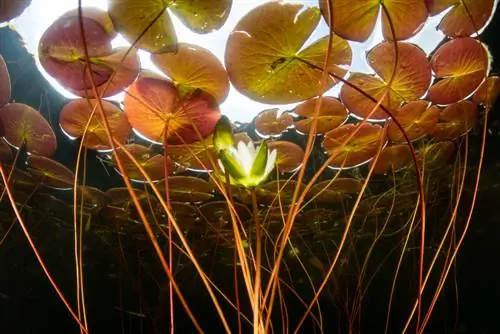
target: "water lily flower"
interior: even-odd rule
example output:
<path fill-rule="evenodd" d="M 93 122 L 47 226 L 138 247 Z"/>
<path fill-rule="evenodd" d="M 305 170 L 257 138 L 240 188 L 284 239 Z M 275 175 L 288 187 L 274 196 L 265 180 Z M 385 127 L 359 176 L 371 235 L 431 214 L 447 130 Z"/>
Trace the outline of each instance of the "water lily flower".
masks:
<path fill-rule="evenodd" d="M 276 162 L 277 152 L 274 148 L 270 153 L 266 142 L 262 142 L 257 150 L 252 141 L 247 144 L 242 141 L 237 143 L 236 148 L 232 147 L 220 150 L 218 162 L 223 172 L 228 171 L 231 182 L 249 188 L 255 187 L 263 183 L 268 177 L 274 168 Z"/>

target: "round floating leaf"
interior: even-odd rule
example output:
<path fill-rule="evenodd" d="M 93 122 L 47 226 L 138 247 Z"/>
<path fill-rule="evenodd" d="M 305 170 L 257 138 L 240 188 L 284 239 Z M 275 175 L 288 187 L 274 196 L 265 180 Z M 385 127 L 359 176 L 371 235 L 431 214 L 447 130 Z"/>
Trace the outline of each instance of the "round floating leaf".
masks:
<path fill-rule="evenodd" d="M 169 194 L 171 201 L 186 202 L 195 203 L 208 201 L 214 197 L 214 189 L 212 185 L 208 182 L 202 179 L 196 177 L 188 176 L 172 176 L 168 178 Z M 164 187 L 162 190 L 164 191 Z"/>
<path fill-rule="evenodd" d="M 60 117 L 59 121 L 62 128 L 66 133 L 73 137 L 79 138 L 83 136 L 87 124 L 89 124 L 83 145 L 89 149 L 98 150 L 105 150 L 110 148 L 107 134 L 97 105 L 96 100 L 79 99 L 71 101 L 63 107 L 60 113 Z M 118 107 L 111 103 L 103 100 L 102 105 L 113 137 L 120 143 L 124 143 L 131 133 L 132 129 L 124 113 L 122 113 Z M 91 120 L 92 110 L 96 108 Z"/>
<path fill-rule="evenodd" d="M 8 71 L 8 69 L 3 57 L 0 54 L 0 108 L 2 107 L 9 102 L 11 95 L 11 86 L 10 77 Z"/>
<path fill-rule="evenodd" d="M 311 187 L 310 191 L 308 194 L 308 199 L 313 199 L 314 203 L 326 204 L 340 202 L 348 198 L 352 195 L 360 192 L 363 182 L 359 180 L 351 178 L 337 178 L 332 181 L 328 180 L 317 183 Z"/>
<path fill-rule="evenodd" d="M 28 172 L 38 178 L 40 178 L 41 183 L 49 187 L 59 189 L 70 189 L 73 187 L 75 176 L 73 172 L 60 163 L 51 159 L 42 156 L 32 155 L 28 158 Z"/>
<path fill-rule="evenodd" d="M 429 10 L 431 15 L 435 15 L 452 6 L 451 10 L 443 18 L 438 27 L 444 34 L 452 38 L 463 37 L 467 37 L 475 33 L 483 28 L 491 16 L 494 8 L 494 0 L 442 0 L 438 1 L 430 1 Z"/>
<path fill-rule="evenodd" d="M 406 102 L 418 99 L 425 94 L 431 82 L 431 67 L 424 52 L 415 45 L 408 43 L 397 43 L 398 49 L 398 61 L 393 81 L 389 82 L 394 71 L 395 59 L 395 54 L 394 43 L 385 42 L 377 45 L 367 54 L 367 61 L 381 79 L 370 75 L 364 74 L 353 73 L 348 81 L 361 89 L 379 101 L 387 88 L 389 90 L 383 104 L 389 111 L 398 108 L 402 102 Z M 372 111 L 375 106 L 374 102 L 348 85 L 343 85 L 341 92 L 341 96 L 342 100 L 350 111 L 359 117 L 366 118 Z M 370 119 L 381 120 L 388 118 L 387 113 L 379 107 L 370 117 Z"/>
<path fill-rule="evenodd" d="M 133 83 L 137 77 L 140 69 L 140 63 L 138 54 L 136 48 L 120 47 L 117 48 L 109 55 L 101 57 L 94 57 L 93 61 L 109 70 L 111 74 L 108 80 L 96 87 L 99 96 L 106 97 L 112 96 L 122 91 Z M 68 89 L 74 94 L 83 97 L 94 98 L 95 96 L 93 91 L 90 87 L 81 90 L 75 89 Z"/>
<path fill-rule="evenodd" d="M 28 152 L 34 154 L 45 156 L 51 156 L 55 151 L 57 147 L 56 137 L 52 129 L 49 124 L 41 114 L 36 110 L 26 105 L 18 103 L 10 103 L 0 110 L 0 120 L 3 125 L 4 135 L 5 139 L 12 145 L 16 147 L 21 147 L 24 143 Z"/>
<path fill-rule="evenodd" d="M 91 88 L 91 82 L 86 71 L 87 65 L 85 61 L 85 51 L 82 39 L 82 34 L 80 30 L 80 22 L 77 15 L 63 15 L 54 22 L 44 33 L 40 40 L 38 50 L 40 62 L 44 69 L 64 86 L 72 90 L 79 91 Z M 88 53 L 91 58 L 91 67 L 93 79 L 98 87 L 103 84 L 112 76 L 112 69 L 105 64 L 99 63 L 98 58 L 107 56 L 112 53 L 111 41 L 113 37 L 99 21 L 89 17 L 82 18 L 84 28 Z"/>
<path fill-rule="evenodd" d="M 216 99 L 219 104 L 225 100 L 229 92 L 229 79 L 226 71 L 218 59 L 208 50 L 199 46 L 191 44 L 179 43 L 177 52 L 173 53 L 151 54 L 152 62 L 173 80 L 181 94 L 194 91 L 193 90 L 200 89 L 210 94 Z"/>
<path fill-rule="evenodd" d="M 450 141 L 442 141 L 424 147 L 417 152 L 417 156 L 420 162 L 424 165 L 426 169 L 433 169 L 441 167 L 449 162 L 455 152 L 456 147 L 454 143 Z"/>
<path fill-rule="evenodd" d="M 197 171 L 212 171 L 214 167 L 211 162 L 217 164 L 218 155 L 213 145 L 212 136 L 210 136 L 203 140 L 187 145 L 169 145 L 167 154 L 178 164 L 190 170 Z"/>
<path fill-rule="evenodd" d="M 375 156 L 379 148 L 385 144 L 386 140 L 383 128 L 379 126 L 368 123 L 363 123 L 359 124 L 346 124 L 327 133 L 323 141 L 323 147 L 333 158 L 329 165 L 334 168 L 350 168 L 361 164 L 369 160 Z M 345 141 L 351 137 L 351 139 L 344 145 Z"/>
<path fill-rule="evenodd" d="M 211 95 L 201 90 L 197 90 L 181 97 L 173 82 L 158 76 L 141 74 L 128 90 L 124 100 L 124 111 L 131 125 L 140 133 L 151 140 L 158 142 L 163 142 L 165 138 L 170 144 L 190 144 L 210 135 L 220 117 L 220 112 L 216 102 Z"/>
<path fill-rule="evenodd" d="M 460 101 L 445 108 L 439 115 L 439 121 L 431 132 L 432 136 L 439 140 L 452 140 L 468 132 L 476 123 L 478 116 L 478 106 L 476 103 L 469 101 Z"/>
<path fill-rule="evenodd" d="M 493 106 L 500 93 L 500 81 L 498 76 L 490 76 L 484 81 L 474 94 L 472 100 L 477 103 L 483 104 L 484 105 Z"/>
<path fill-rule="evenodd" d="M 111 202 L 111 198 L 108 197 L 106 193 L 96 188 L 87 186 L 78 186 L 77 189 L 77 203 L 79 204 L 83 199 L 84 206 L 88 208 L 100 208 L 104 207 L 107 203 Z"/>
<path fill-rule="evenodd" d="M 201 221 L 206 222 L 220 226 L 231 223 L 231 215 L 227 203 L 223 201 L 215 201 L 204 204 L 200 206 L 199 210 L 201 214 Z M 237 214 L 242 221 L 248 220 L 252 215 L 248 208 L 244 205 L 237 203 L 233 203 L 235 209 Z"/>
<path fill-rule="evenodd" d="M 167 9 L 171 10 L 190 29 L 199 33 L 208 33 L 222 26 L 227 18 L 232 2 L 231 0 L 178 0 L 174 1 L 156 0 L 109 0 L 108 3 L 110 15 L 118 31 L 122 33 L 128 41 L 132 43 L 139 39 L 136 46 L 153 53 L 160 53 L 176 49 L 177 37 L 170 16 Z"/>
<path fill-rule="evenodd" d="M 439 108 L 435 106 L 430 106 L 428 101 L 421 100 L 410 102 L 392 113 L 393 116 L 403 128 L 406 134 L 411 141 L 419 139 L 434 129 L 439 117 Z M 387 131 L 389 140 L 400 142 L 405 141 L 405 138 L 396 124 L 392 119 L 389 122 Z"/>
<path fill-rule="evenodd" d="M 276 166 L 277 169 L 280 173 L 293 172 L 299 168 L 303 164 L 304 153 L 303 149 L 298 145 L 294 143 L 287 141 L 272 141 L 268 143 L 268 148 L 271 152 L 274 148 L 277 151 Z"/>
<path fill-rule="evenodd" d="M 375 164 L 373 171 L 373 173 L 378 174 L 384 174 L 393 171 L 395 172 L 406 167 L 410 165 L 412 161 L 411 151 L 408 145 L 401 144 L 399 145 L 395 145 L 384 148 L 381 152 L 378 159 Z M 372 159 L 371 166 L 375 162 Z"/>
<path fill-rule="evenodd" d="M 255 122 L 255 126 L 257 134 L 261 137 L 266 138 L 270 136 L 274 137 L 278 136 L 289 127 L 293 125 L 293 117 L 289 113 L 285 112 L 282 113 L 278 116 L 279 109 L 276 108 L 272 109 L 268 109 L 263 111 L 256 117 Z"/>
<path fill-rule="evenodd" d="M 333 18 L 333 29 L 335 33 L 349 40 L 358 41 L 365 41 L 371 35 L 378 17 L 382 2 L 379 0 L 336 0 L 331 2 Z M 428 16 L 426 5 L 424 1 L 420 0 L 384 0 L 383 4 L 386 8 L 394 27 L 396 39 L 401 40 L 409 38 L 415 35 L 423 26 Z M 387 15 L 383 11 L 382 20 L 383 34 L 386 39 L 393 39 L 390 24 Z M 320 0 L 320 6 L 323 16 L 327 22 L 331 22 L 328 13 L 327 0 Z"/>
<path fill-rule="evenodd" d="M 431 62 L 432 68 L 436 76 L 441 79 L 430 88 L 428 93 L 429 97 L 434 103 L 444 105 L 453 103 L 465 98 L 475 90 L 483 80 L 487 74 L 488 62 L 488 55 L 482 44 L 478 41 L 472 38 L 458 38 L 450 41 L 441 46 L 432 57 Z"/>
<path fill-rule="evenodd" d="M 162 155 L 153 153 L 150 149 L 144 146 L 136 144 L 125 145 L 125 147 L 134 157 L 152 180 L 156 181 L 164 179 L 165 175 L 164 156 Z M 125 170 L 126 175 L 124 176 L 133 180 L 142 182 L 147 180 L 144 176 L 128 156 L 122 149 L 117 149 L 116 152 L 120 159 Z M 167 158 L 168 170 L 171 174 L 176 169 L 171 160 Z M 118 168 L 116 168 L 117 172 Z"/>
<path fill-rule="evenodd" d="M 240 92 L 254 100 L 266 103 L 292 103 L 310 98 L 320 93 L 323 62 L 328 45 L 328 36 L 322 38 L 304 49 L 304 44 L 319 23 L 320 15 L 317 9 L 298 4 L 293 4 L 278 2 L 268 2 L 252 10 L 242 18 L 229 37 L 226 49 L 225 62 L 231 82 Z M 345 66 L 350 65 L 352 56 L 349 43 L 334 35 L 328 71 L 342 77 L 346 73 Z M 330 77 L 325 88 L 330 88 L 337 82 Z"/>
<path fill-rule="evenodd" d="M 9 21 L 17 17 L 22 14 L 25 9 L 31 4 L 31 0 L 0 0 L 0 23 Z"/>
<path fill-rule="evenodd" d="M 347 110 L 343 104 L 337 99 L 333 97 L 321 97 L 321 104 L 317 118 L 316 133 L 319 134 L 323 134 L 339 126 L 346 121 L 348 114 Z M 319 98 L 318 97 L 307 100 L 295 108 L 295 113 L 306 118 L 295 122 L 295 126 L 296 130 L 307 135 L 309 133 L 311 125 L 314 119 L 315 109 Z"/>
<path fill-rule="evenodd" d="M 200 227 L 199 224 L 196 224 L 199 219 L 199 215 L 198 212 L 194 206 L 188 203 L 172 201 L 170 204 L 170 206 L 176 222 L 180 227 L 181 229 L 186 230 L 195 229 Z M 168 228 L 167 224 L 164 226 Z"/>

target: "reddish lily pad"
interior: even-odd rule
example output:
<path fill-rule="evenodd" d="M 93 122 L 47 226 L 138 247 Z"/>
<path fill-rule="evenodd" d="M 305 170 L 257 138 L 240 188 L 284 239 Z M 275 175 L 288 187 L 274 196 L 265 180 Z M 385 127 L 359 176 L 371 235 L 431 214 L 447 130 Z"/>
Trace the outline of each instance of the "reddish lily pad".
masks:
<path fill-rule="evenodd" d="M 188 28 L 199 33 L 208 33 L 221 27 L 227 18 L 233 0 L 179 0 L 175 1 L 153 0 L 110 0 L 108 3 L 110 15 L 118 31 L 124 35 L 131 43 L 137 41 L 136 47 L 155 53 L 165 52 L 174 49 L 177 39 L 170 15 L 167 9 L 172 11 Z"/>
<path fill-rule="evenodd" d="M 0 140 L 0 161 L 3 163 L 10 163 L 13 159 L 12 151 L 10 147 L 4 140 Z"/>
<path fill-rule="evenodd" d="M 489 106 L 493 106 L 498 97 L 500 93 L 500 78 L 497 76 L 490 76 L 484 81 L 474 94 L 472 98 L 474 102 Z"/>
<path fill-rule="evenodd" d="M 444 105 L 450 104 L 463 99 L 470 95 L 480 84 L 487 74 L 488 64 L 488 56 L 486 50 L 480 42 L 472 38 L 458 38 L 450 41 L 441 46 L 432 57 L 431 62 L 432 67 L 435 74 L 440 80 L 431 86 L 428 93 L 429 97 L 434 103 Z"/>
<path fill-rule="evenodd" d="M 358 41 L 365 41 L 372 33 L 380 11 L 382 2 L 378 0 L 336 0 L 331 2 L 332 6 L 333 22 L 333 31 L 340 36 L 349 40 Z M 418 0 L 384 0 L 382 5 L 386 8 L 394 27 L 396 39 L 401 40 L 409 38 L 415 35 L 423 26 L 428 16 L 426 5 L 424 1 Z M 393 39 L 389 19 L 383 10 L 382 20 L 383 34 L 386 39 Z M 327 0 L 320 0 L 320 6 L 323 16 L 327 22 L 330 22 Z"/>
<path fill-rule="evenodd" d="M 431 132 L 432 136 L 438 140 L 452 140 L 468 132 L 474 126 L 477 121 L 479 113 L 478 112 L 478 106 L 476 103 L 469 101 L 460 101 L 445 108 L 439 115 L 439 121 Z"/>
<path fill-rule="evenodd" d="M 9 21 L 17 17 L 22 14 L 25 9 L 31 4 L 31 0 L 0 0 L 0 23 Z"/>
<path fill-rule="evenodd" d="M 141 74 L 128 91 L 124 101 L 124 111 L 131 125 L 140 133 L 152 141 L 161 142 L 166 141 L 171 144 L 190 144 L 205 138 L 211 134 L 221 115 L 217 103 L 211 95 L 198 89 L 181 97 L 173 82 L 167 79 L 151 74 Z"/>
<path fill-rule="evenodd" d="M 79 138 L 83 136 L 86 128 L 87 130 L 83 144 L 87 148 L 95 150 L 106 150 L 111 147 L 100 112 L 97 105 L 96 100 L 79 99 L 71 101 L 63 107 L 60 113 L 60 117 L 59 121 L 62 128 L 66 133 L 73 137 Z M 124 113 L 122 113 L 118 107 L 111 103 L 103 100 L 102 104 L 105 116 L 108 122 L 110 130 L 115 140 L 123 144 L 132 132 L 132 129 Z M 92 110 L 95 108 L 94 114 L 92 116 Z"/>
<path fill-rule="evenodd" d="M 91 83 L 86 72 L 86 67 L 84 47 L 81 34 L 79 17 L 73 14 L 71 15 L 63 15 L 58 19 L 46 30 L 41 38 L 38 50 L 40 62 L 43 67 L 48 73 L 59 81 L 63 86 L 73 90 L 81 90 L 90 89 Z M 102 26 L 100 21 L 90 17 L 82 17 L 87 47 L 89 55 L 92 59 L 91 70 L 97 87 L 103 84 L 112 76 L 112 70 L 107 66 L 96 61 L 97 58 L 107 56 L 112 53 L 111 41 L 114 36 Z"/>
<path fill-rule="evenodd" d="M 412 161 L 411 151 L 408 145 L 400 144 L 386 147 L 382 150 L 377 161 L 376 160 L 375 165 L 373 168 L 373 173 L 378 174 L 384 174 L 392 171 L 396 172 L 410 165 Z M 374 165 L 374 160 L 371 161 L 370 167 Z"/>
<path fill-rule="evenodd" d="M 321 105 L 317 117 L 316 134 L 323 134 L 339 126 L 346 121 L 348 114 L 346 107 L 337 99 L 333 97 L 321 97 Z M 295 122 L 295 127 L 297 131 L 305 134 L 309 134 L 312 123 L 315 117 L 315 109 L 319 98 L 318 97 L 307 100 L 295 108 L 295 113 L 301 116 L 305 117 L 305 119 Z"/>
<path fill-rule="evenodd" d="M 267 144 L 270 151 L 274 149 L 277 151 L 276 166 L 277 170 L 281 173 L 294 172 L 302 165 L 304 156 L 304 152 L 302 148 L 298 145 L 294 143 L 287 141 L 272 141 Z"/>
<path fill-rule="evenodd" d="M 495 0 L 442 0 L 436 1 L 434 0 L 429 2 L 429 10 L 431 15 L 435 15 L 452 6 L 451 10 L 443 18 L 438 27 L 444 34 L 452 38 L 463 37 L 467 37 L 472 35 L 483 28 L 491 16 L 493 11 Z"/>
<path fill-rule="evenodd" d="M 74 173 L 65 166 L 58 162 L 42 156 L 32 155 L 28 157 L 28 169 L 29 173 L 40 179 L 43 184 L 49 187 L 59 189 L 71 189 L 73 186 L 75 177 Z"/>
<path fill-rule="evenodd" d="M 323 147 L 331 156 L 329 165 L 334 168 L 351 168 L 366 162 L 373 158 L 376 154 L 379 148 L 383 147 L 387 141 L 383 128 L 379 126 L 368 123 L 363 123 L 359 124 L 346 124 L 327 133 L 323 141 Z"/>
<path fill-rule="evenodd" d="M 3 57 L 0 54 L 0 108 L 2 107 L 9 102 L 11 95 L 11 84 L 8 69 Z"/>
<path fill-rule="evenodd" d="M 3 125 L 4 136 L 8 143 L 16 147 L 21 147 L 24 143 L 28 152 L 31 153 L 44 156 L 51 156 L 55 151 L 57 147 L 56 137 L 52 129 L 49 124 L 41 114 L 36 110 L 26 105 L 18 103 L 11 103 L 3 107 L 0 111 L 0 120 Z"/>
<path fill-rule="evenodd" d="M 279 109 L 275 108 L 273 109 L 268 109 L 261 112 L 257 117 L 255 121 L 256 132 L 259 136 L 263 138 L 272 137 L 276 137 L 278 136 L 289 127 L 293 125 L 293 117 L 289 113 L 285 112 L 282 113 L 278 116 Z"/>
<path fill-rule="evenodd" d="M 404 102 L 415 100 L 423 96 L 431 83 L 431 67 L 424 52 L 415 45 L 408 43 L 397 43 L 398 49 L 398 64 L 391 83 L 391 78 L 394 71 L 395 57 L 394 43 L 383 42 L 374 47 L 367 55 L 367 61 L 380 77 L 359 73 L 353 73 L 348 81 L 378 100 L 387 92 L 383 104 L 389 111 L 395 110 Z M 348 85 L 343 85 L 341 92 L 341 99 L 350 111 L 361 118 L 368 118 L 376 120 L 384 120 L 390 116 L 380 107 L 372 113 L 376 103 Z"/>
<path fill-rule="evenodd" d="M 393 116 L 403 128 L 409 140 L 413 141 L 419 139 L 427 134 L 434 129 L 439 117 L 439 108 L 435 106 L 430 106 L 428 101 L 421 100 L 410 102 L 392 113 Z M 392 119 L 389 122 L 387 131 L 389 140 L 400 142 L 405 141 L 405 138 L 396 124 Z"/>
<path fill-rule="evenodd" d="M 231 82 L 238 91 L 256 101 L 267 103 L 289 103 L 296 102 L 320 95 L 322 71 L 325 55 L 328 45 L 328 36 L 323 37 L 304 49 L 304 44 L 319 23 L 320 15 L 317 9 L 298 4 L 294 4 L 279 2 L 268 2 L 255 8 L 246 14 L 239 22 L 229 37 L 226 48 L 225 62 Z M 351 65 L 352 55 L 348 42 L 337 36 L 333 37 L 328 71 L 342 77 L 346 72 L 345 66 Z M 324 90 L 331 88 L 337 81 L 329 77 Z"/>
<path fill-rule="evenodd" d="M 324 204 L 335 203 L 340 202 L 348 198 L 352 195 L 360 192 L 363 182 L 359 180 L 352 178 L 337 178 L 332 181 L 328 180 L 322 181 L 317 183 L 312 187 L 307 195 L 309 199 L 313 199 L 314 203 L 319 203 Z"/>
<path fill-rule="evenodd" d="M 196 45 L 183 43 L 179 43 L 177 53 L 172 53 L 152 54 L 151 57 L 153 63 L 172 79 L 180 92 L 185 93 L 192 92 L 193 90 L 200 89 L 212 95 L 220 105 L 225 100 L 229 92 L 229 80 L 228 75 L 223 66 L 215 55 L 206 49 Z"/>
<path fill-rule="evenodd" d="M 148 175 L 152 181 L 156 181 L 164 179 L 165 175 L 165 160 L 163 155 L 154 153 L 148 148 L 144 146 L 136 144 L 129 144 L 124 147 L 131 153 Z M 116 151 L 125 170 L 126 177 L 133 180 L 143 182 L 147 180 L 126 153 L 121 150 L 123 149 L 117 149 Z M 174 171 L 175 167 L 170 159 L 167 159 L 168 169 L 170 173 Z M 116 168 L 117 172 L 118 168 Z"/>
<path fill-rule="evenodd" d="M 215 202 L 210 202 L 203 205 L 199 208 L 201 215 L 201 220 L 209 223 L 219 225 L 217 226 L 222 226 L 231 222 L 231 215 L 227 203 L 223 201 L 213 201 Z M 244 205 L 237 203 L 233 203 L 236 212 L 238 217 L 243 221 L 245 221 L 252 217 L 250 210 Z"/>

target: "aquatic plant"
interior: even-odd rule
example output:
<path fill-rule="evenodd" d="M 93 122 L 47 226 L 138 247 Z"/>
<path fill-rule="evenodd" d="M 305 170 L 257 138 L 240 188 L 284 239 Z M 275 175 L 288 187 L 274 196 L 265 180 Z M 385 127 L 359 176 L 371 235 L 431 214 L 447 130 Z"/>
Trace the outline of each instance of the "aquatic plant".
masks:
<path fill-rule="evenodd" d="M 320 331 L 329 325 L 321 306 L 328 299 L 334 303 L 347 331 L 356 332 L 362 319 L 365 296 L 384 265 L 394 271 L 387 285 L 385 331 L 424 331 L 455 262 L 472 217 L 482 167 L 489 113 L 499 92 L 498 77 L 491 74 L 491 55 L 478 36 L 492 15 L 496 3 L 492 0 L 435 1 L 413 0 L 322 0 L 312 7 L 281 1 L 269 1 L 251 10 L 239 22 L 227 40 L 224 65 L 207 49 L 178 41 L 170 16 L 176 15 L 186 27 L 198 33 L 208 33 L 225 25 L 233 1 L 208 1 L 109 0 L 109 11 L 78 7 L 55 20 L 40 39 L 38 56 L 42 68 L 78 98 L 67 103 L 59 114 L 59 125 L 69 139 L 80 141 L 74 171 L 52 158 L 57 148 L 55 132 L 42 114 L 30 106 L 10 101 L 11 89 L 7 66 L 0 56 L 0 118 L 3 128 L 0 152 L 3 202 L 15 213 L 1 219 L 11 223 L 0 240 L 0 245 L 18 221 L 45 274 L 83 334 L 88 332 L 83 243 L 90 234 L 107 242 L 110 235 L 133 239 L 138 249 L 151 244 L 169 286 L 161 293 L 168 297 L 168 313 L 161 309 L 151 318 L 168 318 L 170 331 L 174 332 L 177 315 L 186 313 L 198 333 L 204 331 L 180 277 L 182 268 L 190 267 L 208 294 L 224 332 L 299 332 L 307 320 Z M 69 219 L 74 246 L 76 309 L 58 286 L 34 242 L 23 211 Z M 300 103 L 292 110 L 264 109 L 250 125 L 238 126 L 222 115 L 218 106 L 228 97 L 230 84 L 247 98 L 271 104 Z M 448 38 L 429 57 L 419 46 L 406 40 L 417 34 L 428 18 L 448 10 L 438 27 Z M 88 151 L 95 151 L 103 166 L 115 169 L 123 182 L 120 187 L 97 189 L 86 185 Z M 384 40 L 365 54 L 373 74 L 350 71 L 353 55 L 349 41 L 366 41 L 380 18 Z M 401 328 L 392 328 L 393 304 L 404 266 L 416 266 L 411 273 L 411 302 L 403 306 L 407 314 Z M 475 173 L 470 175 L 469 134 L 479 124 L 481 140 Z M 464 222 L 456 225 L 467 179 L 472 178 L 472 195 Z M 148 51 L 161 74 L 141 70 L 138 51 Z M 221 285 L 206 263 L 233 274 L 232 286 Z M 322 18 L 329 23 L 330 34 L 306 44 Z M 289 293 L 304 308 L 297 320 L 289 316 Z M 437 227 L 426 224 L 434 211 L 446 207 Z M 130 47 L 112 48 L 112 41 L 119 33 L 131 43 Z M 18 8 L 0 9 L 5 21 L 19 14 Z M 122 106 L 104 99 L 124 91 Z M 341 85 L 339 98 L 324 94 L 335 85 Z M 128 263 L 121 243 L 115 247 L 126 268 Z M 57 198 L 72 190 L 70 203 Z"/>

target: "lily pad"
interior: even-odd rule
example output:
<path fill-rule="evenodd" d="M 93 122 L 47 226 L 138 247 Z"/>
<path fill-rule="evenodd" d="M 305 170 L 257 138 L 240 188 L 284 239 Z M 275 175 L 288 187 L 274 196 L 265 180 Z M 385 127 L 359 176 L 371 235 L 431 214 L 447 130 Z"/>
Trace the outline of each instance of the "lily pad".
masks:
<path fill-rule="evenodd" d="M 18 148 L 25 144 L 28 152 L 34 154 L 45 156 L 52 156 L 57 147 L 56 137 L 52 129 L 49 124 L 41 114 L 36 110 L 24 104 L 16 103 L 11 103 L 3 107 L 0 111 L 0 120 L 3 125 L 4 136 L 8 143 Z"/>
<path fill-rule="evenodd" d="M 302 165 L 304 156 L 304 152 L 302 148 L 298 145 L 292 142 L 286 141 L 272 141 L 268 143 L 268 148 L 271 152 L 275 148 L 277 152 L 276 165 L 278 172 L 283 173 L 288 173 L 296 171 Z"/>
<path fill-rule="evenodd" d="M 442 45 L 433 56 L 431 60 L 432 68 L 435 74 L 440 80 L 433 84 L 430 88 L 428 94 L 429 98 L 436 104 L 445 105 L 453 103 L 463 99 L 470 95 L 480 84 L 487 74 L 488 64 L 488 56 L 486 50 L 480 42 L 472 38 L 456 38 Z"/>
<path fill-rule="evenodd" d="M 0 108 L 2 107 L 9 102 L 11 95 L 11 85 L 10 78 L 7 66 L 3 57 L 0 54 Z"/>
<path fill-rule="evenodd" d="M 314 199 L 314 203 L 322 204 L 337 203 L 342 201 L 350 197 L 351 195 L 359 193 L 363 184 L 362 181 L 352 178 L 337 178 L 332 181 L 328 180 L 322 181 L 317 183 L 312 186 L 307 196 L 310 199 Z"/>
<path fill-rule="evenodd" d="M 181 97 L 173 82 L 169 80 L 156 75 L 143 73 L 129 88 L 124 100 L 124 111 L 131 125 L 142 135 L 153 141 L 162 143 L 166 141 L 170 144 L 190 144 L 205 138 L 211 134 L 220 117 L 220 113 L 217 103 L 211 95 L 198 89 Z"/>
<path fill-rule="evenodd" d="M 445 108 L 439 115 L 439 121 L 431 132 L 432 136 L 438 140 L 452 140 L 468 132 L 476 123 L 479 115 L 478 106 L 476 103 L 469 101 L 460 101 Z"/>
<path fill-rule="evenodd" d="M 346 124 L 327 133 L 323 141 L 323 147 L 333 158 L 329 164 L 333 168 L 338 168 L 343 169 L 355 167 L 368 161 L 375 156 L 379 148 L 384 146 L 387 140 L 382 127 L 368 123 L 362 123 L 358 124 Z"/>
<path fill-rule="evenodd" d="M 500 78 L 497 76 L 490 76 L 483 82 L 473 95 L 472 99 L 474 102 L 489 106 L 493 106 L 497 99 L 500 93 Z"/>
<path fill-rule="evenodd" d="M 284 131 L 289 127 L 293 125 L 293 117 L 289 113 L 285 112 L 282 113 L 278 116 L 279 109 L 276 108 L 272 109 L 268 109 L 263 111 L 256 117 L 255 121 L 255 125 L 256 131 L 259 136 L 263 138 L 274 137 L 278 137 Z"/>
<path fill-rule="evenodd" d="M 212 136 L 210 136 L 205 139 L 188 145 L 168 145 L 168 154 L 174 162 L 190 170 L 206 172 L 211 171 L 218 168 L 217 163 L 218 155 L 213 145 Z M 215 166 L 211 164 L 212 162 L 216 165 Z"/>
<path fill-rule="evenodd" d="M 191 176 L 172 176 L 168 178 L 169 194 L 170 198 L 172 201 L 193 203 L 206 202 L 214 197 L 214 188 L 210 183 L 200 178 Z M 164 186 L 160 189 L 164 192 Z"/>
<path fill-rule="evenodd" d="M 31 0 L 14 0 L 16 1 L 8 0 L 0 0 L 0 23 L 9 21 L 17 17 L 22 14 L 25 9 L 31 4 Z"/>
<path fill-rule="evenodd" d="M 392 113 L 393 116 L 403 128 L 408 138 L 412 141 L 417 140 L 429 133 L 434 129 L 439 117 L 439 108 L 436 106 L 430 106 L 428 101 L 421 100 L 410 102 Z M 405 138 L 396 124 L 392 119 L 389 122 L 387 131 L 389 140 L 400 142 L 405 141 Z"/>
<path fill-rule="evenodd" d="M 348 114 L 346 107 L 337 99 L 333 97 L 321 97 L 321 105 L 317 117 L 316 134 L 323 134 L 339 126 L 347 120 Z M 307 100 L 295 108 L 295 113 L 301 116 L 305 117 L 305 119 L 295 122 L 295 127 L 298 132 L 305 134 L 309 134 L 312 123 L 314 119 L 315 109 L 319 98 L 318 97 Z"/>
<path fill-rule="evenodd" d="M 229 36 L 226 48 L 225 62 L 231 82 L 238 91 L 256 101 L 277 104 L 298 102 L 319 95 L 321 86 L 322 69 L 328 45 L 328 36 L 321 38 L 308 47 L 304 48 L 304 44 L 319 23 L 320 13 L 316 8 L 306 7 L 300 4 L 294 4 L 272 1 L 259 6 L 250 11 L 242 18 Z M 351 64 L 352 55 L 349 43 L 338 36 L 333 37 L 328 71 L 342 77 L 347 73 L 345 67 Z M 338 82 L 330 76 L 324 90 L 329 89 Z"/>
<path fill-rule="evenodd" d="M 373 168 L 373 174 L 384 174 L 392 171 L 396 172 L 410 165 L 412 161 L 411 151 L 408 145 L 402 144 L 386 147 L 382 150 L 377 161 L 376 160 L 375 165 Z M 370 168 L 374 164 L 374 160 L 372 160 Z"/>
<path fill-rule="evenodd" d="M 69 189 L 73 188 L 75 176 L 74 173 L 65 166 L 54 160 L 42 156 L 30 155 L 28 159 L 28 169 L 29 173 L 38 178 L 39 178 L 41 183 L 48 187 L 59 189 Z"/>
<path fill-rule="evenodd" d="M 349 40 L 358 41 L 365 41 L 371 35 L 380 12 L 382 2 L 379 0 L 336 0 L 331 2 L 332 6 L 333 24 L 333 31 L 340 36 Z M 386 8 L 394 27 L 396 39 L 403 40 L 414 36 L 423 26 L 428 16 L 425 1 L 417 0 L 384 0 L 383 4 Z M 385 39 L 393 39 L 389 19 L 386 14 L 382 11 L 382 26 Z M 328 13 L 327 0 L 320 0 L 320 6 L 323 16 L 327 22 L 331 22 Z"/>
<path fill-rule="evenodd" d="M 177 52 L 154 54 L 151 55 L 151 61 L 168 76 L 172 79 L 181 94 L 192 92 L 193 90 L 200 89 L 212 95 L 219 104 L 225 100 L 229 92 L 229 79 L 226 70 L 215 55 L 206 49 L 196 45 L 183 43 L 179 43 Z"/>
<path fill-rule="evenodd" d="M 89 149 L 98 150 L 106 150 L 111 147 L 100 112 L 99 112 L 96 100 L 78 99 L 71 101 L 63 107 L 60 113 L 60 117 L 59 121 L 62 128 L 66 133 L 73 137 L 79 138 L 83 136 L 86 126 L 87 128 L 83 145 Z M 113 137 L 117 141 L 123 144 L 133 131 L 124 113 L 122 113 L 118 107 L 111 103 L 103 100 L 102 105 L 104 110 L 104 114 L 108 122 Z M 92 116 L 92 110 L 96 109 Z"/>
<path fill-rule="evenodd" d="M 145 171 L 151 180 L 156 181 L 164 179 L 165 175 L 164 156 L 153 152 L 147 147 L 137 144 L 129 144 L 124 146 L 134 157 Z M 128 156 L 122 149 L 117 149 L 116 152 L 121 161 L 126 173 L 125 177 L 136 181 L 143 182 L 147 180 L 144 176 Z M 171 174 L 175 169 L 175 167 L 170 159 L 167 160 L 168 170 Z M 116 168 L 116 169 L 118 173 L 118 168 Z"/>

